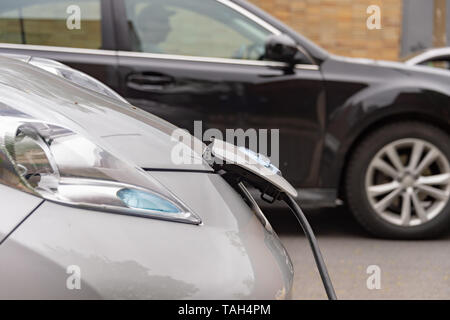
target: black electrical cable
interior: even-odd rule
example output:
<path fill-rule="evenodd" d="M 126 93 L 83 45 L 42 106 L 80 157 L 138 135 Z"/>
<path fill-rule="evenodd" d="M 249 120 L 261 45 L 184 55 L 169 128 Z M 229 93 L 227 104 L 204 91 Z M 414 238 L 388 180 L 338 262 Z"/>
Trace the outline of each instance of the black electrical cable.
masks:
<path fill-rule="evenodd" d="M 313 231 L 310 225 L 303 212 L 294 199 L 289 195 L 284 194 L 284 199 L 285 201 L 293 212 L 301 226 L 310 244 L 314 257 L 319 272 L 329 300 L 338 300 L 336 295 L 324 261 L 319 247 Z"/>

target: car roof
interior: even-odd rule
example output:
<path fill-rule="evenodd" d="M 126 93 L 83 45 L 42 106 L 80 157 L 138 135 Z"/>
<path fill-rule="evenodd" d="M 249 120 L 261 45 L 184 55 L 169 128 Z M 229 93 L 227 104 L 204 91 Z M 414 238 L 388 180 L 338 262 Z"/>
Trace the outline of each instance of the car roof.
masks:
<path fill-rule="evenodd" d="M 441 57 L 445 57 L 450 56 L 450 47 L 444 47 L 440 48 L 435 48 L 426 50 L 412 57 L 404 62 L 408 65 L 416 65 L 424 62 L 431 59 L 435 59 Z"/>

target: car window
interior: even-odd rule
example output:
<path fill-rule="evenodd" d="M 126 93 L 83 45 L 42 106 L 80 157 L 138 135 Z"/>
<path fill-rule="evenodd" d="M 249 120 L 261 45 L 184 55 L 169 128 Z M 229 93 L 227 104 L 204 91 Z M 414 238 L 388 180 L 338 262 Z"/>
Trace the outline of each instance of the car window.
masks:
<path fill-rule="evenodd" d="M 217 1 L 211 0 L 198 0 L 194 1 L 178 0 L 125 0 L 129 35 L 133 51 L 142 52 L 209 57 L 259 60 L 264 58 L 265 40 L 272 34 L 267 30 L 252 20 Z"/>
<path fill-rule="evenodd" d="M 436 59 L 430 60 L 420 63 L 420 65 L 433 67 L 438 68 L 450 70 L 450 59 L 448 58 L 438 58 Z"/>
<path fill-rule="evenodd" d="M 15 0 L 2 0 L 0 3 L 0 42 L 6 43 L 74 47 L 97 49 L 101 48 L 102 44 L 101 29 L 101 11 L 100 0 L 43 0 L 37 1 Z"/>

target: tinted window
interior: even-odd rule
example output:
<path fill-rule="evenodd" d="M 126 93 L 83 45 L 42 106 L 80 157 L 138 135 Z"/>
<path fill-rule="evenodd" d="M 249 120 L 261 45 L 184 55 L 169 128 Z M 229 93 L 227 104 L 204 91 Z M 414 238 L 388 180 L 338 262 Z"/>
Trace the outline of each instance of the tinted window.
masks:
<path fill-rule="evenodd" d="M 91 48 L 96 49 L 101 48 L 102 43 L 101 34 L 101 17 L 100 0 L 44 0 L 36 1 L 14 0 L 0 0 L 0 42 L 9 43 L 72 47 Z"/>
<path fill-rule="evenodd" d="M 129 32 L 133 51 L 182 55 L 257 60 L 263 58 L 265 41 L 271 33 L 247 17 L 214 0 L 198 0 L 194 1 L 178 0 L 125 0 Z"/>

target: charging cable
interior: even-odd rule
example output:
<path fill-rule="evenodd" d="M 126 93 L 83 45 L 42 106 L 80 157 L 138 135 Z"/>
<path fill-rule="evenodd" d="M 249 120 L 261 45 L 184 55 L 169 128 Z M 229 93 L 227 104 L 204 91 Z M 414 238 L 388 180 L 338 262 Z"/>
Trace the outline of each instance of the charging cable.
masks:
<path fill-rule="evenodd" d="M 310 244 L 314 257 L 315 261 L 321 277 L 325 290 L 329 300 L 338 300 L 336 295 L 329 275 L 319 247 L 313 231 L 310 225 L 303 212 L 297 203 L 290 195 L 284 194 L 283 196 L 285 201 L 294 214 L 302 228 Z"/>

